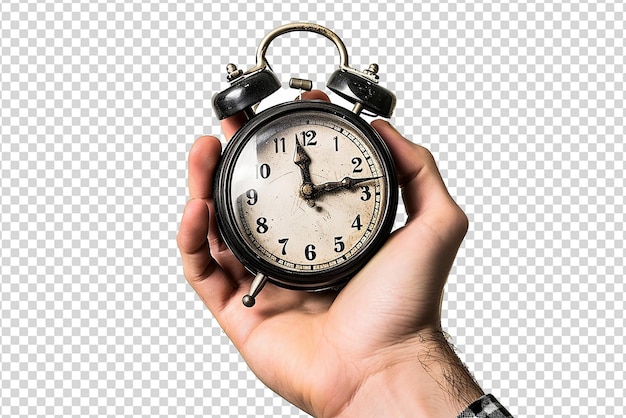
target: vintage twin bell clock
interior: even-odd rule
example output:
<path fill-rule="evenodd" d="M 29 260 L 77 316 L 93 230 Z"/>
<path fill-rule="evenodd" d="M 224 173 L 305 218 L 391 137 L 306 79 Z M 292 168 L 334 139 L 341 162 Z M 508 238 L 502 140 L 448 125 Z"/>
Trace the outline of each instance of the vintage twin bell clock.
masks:
<path fill-rule="evenodd" d="M 398 196 L 397 180 L 390 152 L 376 131 L 358 115 L 363 111 L 386 117 L 391 117 L 396 101 L 393 93 L 378 85 L 377 65 L 373 64 L 363 72 L 349 67 L 346 47 L 335 33 L 324 27 L 309 23 L 296 23 L 279 27 L 264 37 L 257 50 L 257 65 L 244 72 L 228 64 L 230 87 L 214 96 L 212 107 L 220 120 L 244 111 L 249 119 L 236 133 L 225 148 L 216 176 L 214 188 L 216 219 L 224 241 L 244 266 L 256 276 L 247 295 L 243 299 L 243 305 L 251 307 L 266 281 L 289 289 L 314 291 L 340 287 L 362 268 L 387 239 L 395 219 Z M 354 104 L 352 111 L 328 102 L 303 100 L 280 104 L 256 114 L 252 107 L 282 87 L 281 83 L 269 67 L 265 55 L 270 42 L 280 35 L 291 31 L 310 31 L 324 36 L 332 41 L 339 51 L 340 65 L 327 82 L 327 88 Z M 292 78 L 289 85 L 310 91 L 312 81 Z"/>

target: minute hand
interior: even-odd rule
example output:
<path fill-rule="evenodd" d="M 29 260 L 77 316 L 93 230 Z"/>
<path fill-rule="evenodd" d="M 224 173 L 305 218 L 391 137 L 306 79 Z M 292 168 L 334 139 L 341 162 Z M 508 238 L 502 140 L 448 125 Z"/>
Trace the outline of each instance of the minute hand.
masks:
<path fill-rule="evenodd" d="M 341 181 L 335 182 L 329 182 L 314 186 L 314 194 L 319 194 L 334 191 L 340 189 L 351 189 L 355 186 L 361 183 L 381 178 L 381 175 L 376 177 L 358 178 L 356 179 L 348 177 L 343 178 Z"/>

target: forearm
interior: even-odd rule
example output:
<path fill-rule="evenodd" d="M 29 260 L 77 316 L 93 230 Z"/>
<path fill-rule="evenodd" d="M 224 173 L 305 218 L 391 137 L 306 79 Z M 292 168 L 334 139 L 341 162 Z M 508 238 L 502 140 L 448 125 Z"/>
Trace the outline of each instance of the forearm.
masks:
<path fill-rule="evenodd" d="M 337 417 L 380 417 L 384 416 L 403 417 L 456 417 L 470 404 L 482 396 L 483 392 L 446 340 L 442 332 L 434 331 L 418 335 L 415 355 L 409 360 L 396 363 L 369 377 L 359 388 L 350 402 Z"/>

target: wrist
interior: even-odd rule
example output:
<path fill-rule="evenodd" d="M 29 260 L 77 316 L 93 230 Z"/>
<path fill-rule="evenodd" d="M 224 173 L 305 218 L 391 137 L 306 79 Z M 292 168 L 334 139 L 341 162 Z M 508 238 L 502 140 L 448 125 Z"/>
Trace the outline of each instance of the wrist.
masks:
<path fill-rule="evenodd" d="M 406 417 L 457 417 L 465 408 L 484 394 L 480 388 L 447 341 L 442 331 L 433 330 L 418 334 L 414 339 L 398 349 L 396 355 L 382 364 L 378 372 L 372 374 L 363 381 L 348 404 L 344 408 L 336 417 L 378 417 L 383 416 Z"/>

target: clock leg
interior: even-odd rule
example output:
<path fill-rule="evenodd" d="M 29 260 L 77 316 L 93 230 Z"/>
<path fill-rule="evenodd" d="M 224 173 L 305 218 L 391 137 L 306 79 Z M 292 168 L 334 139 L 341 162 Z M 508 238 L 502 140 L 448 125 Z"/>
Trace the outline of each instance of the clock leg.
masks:
<path fill-rule="evenodd" d="M 267 277 L 262 273 L 258 273 L 252 282 L 248 294 L 243 297 L 242 300 L 243 305 L 250 308 L 250 307 L 254 306 L 256 297 L 260 292 L 267 281 Z"/>

